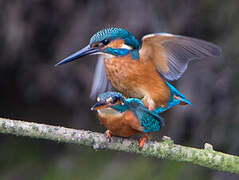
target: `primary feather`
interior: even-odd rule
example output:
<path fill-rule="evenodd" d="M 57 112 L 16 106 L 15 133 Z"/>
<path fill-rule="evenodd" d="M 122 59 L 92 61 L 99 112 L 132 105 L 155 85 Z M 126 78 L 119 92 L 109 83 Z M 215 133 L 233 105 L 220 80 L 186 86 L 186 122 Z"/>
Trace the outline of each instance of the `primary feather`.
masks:
<path fill-rule="evenodd" d="M 221 49 L 216 45 L 199 39 L 182 36 L 165 33 L 158 33 L 152 34 L 147 35 L 142 38 L 142 45 L 140 51 L 140 57 L 143 57 L 143 60 L 148 61 L 152 61 L 155 65 L 158 72 L 163 75 L 166 79 L 171 80 L 177 80 L 184 73 L 187 68 L 188 64 L 191 60 L 197 60 L 209 57 L 218 57 L 221 53 Z"/>

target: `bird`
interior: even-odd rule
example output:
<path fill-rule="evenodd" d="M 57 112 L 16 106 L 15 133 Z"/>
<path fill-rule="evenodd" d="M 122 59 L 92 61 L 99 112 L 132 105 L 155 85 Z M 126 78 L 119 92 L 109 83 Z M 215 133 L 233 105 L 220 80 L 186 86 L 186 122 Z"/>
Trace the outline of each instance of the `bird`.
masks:
<path fill-rule="evenodd" d="M 86 47 L 67 57 L 55 65 L 56 66 L 73 61 L 87 55 L 99 55 L 99 57 L 93 81 L 91 96 L 95 97 L 99 94 L 113 88 L 127 97 L 140 99 L 149 110 L 153 110 L 157 107 L 162 107 L 162 110 L 167 108 L 169 106 L 170 98 L 176 100 L 170 102 L 178 102 L 183 105 L 182 99 L 176 93 L 173 97 L 169 96 L 173 93 L 167 82 L 176 80 L 180 78 L 187 68 L 190 61 L 193 60 L 199 60 L 207 58 L 219 57 L 221 54 L 221 48 L 215 44 L 202 40 L 190 37 L 165 33 L 154 33 L 143 36 L 140 42 L 129 32 L 121 28 L 114 27 L 101 30 L 94 34 L 90 39 L 89 43 Z"/>
<path fill-rule="evenodd" d="M 163 120 L 158 114 L 153 111 L 149 111 L 139 99 L 133 98 L 124 98 L 122 94 L 118 92 L 109 91 L 105 93 L 100 94 L 97 98 L 97 102 L 91 107 L 91 110 L 97 111 L 98 121 L 99 119 L 100 123 L 106 127 L 106 134 L 109 139 L 114 135 L 122 137 L 128 137 L 137 134 L 141 135 L 139 142 L 139 148 L 143 147 L 146 140 L 150 140 L 152 138 L 151 133 L 154 132 L 159 131 L 164 124 Z"/>

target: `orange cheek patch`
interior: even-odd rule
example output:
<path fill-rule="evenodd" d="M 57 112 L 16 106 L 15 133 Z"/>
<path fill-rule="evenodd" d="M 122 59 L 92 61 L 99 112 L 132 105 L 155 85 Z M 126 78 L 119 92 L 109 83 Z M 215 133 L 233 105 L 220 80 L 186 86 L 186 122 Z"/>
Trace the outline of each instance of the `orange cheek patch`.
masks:
<path fill-rule="evenodd" d="M 124 40 L 121 39 L 117 39 L 112 41 L 107 45 L 107 47 L 116 48 L 122 48 L 120 47 L 124 44 Z"/>

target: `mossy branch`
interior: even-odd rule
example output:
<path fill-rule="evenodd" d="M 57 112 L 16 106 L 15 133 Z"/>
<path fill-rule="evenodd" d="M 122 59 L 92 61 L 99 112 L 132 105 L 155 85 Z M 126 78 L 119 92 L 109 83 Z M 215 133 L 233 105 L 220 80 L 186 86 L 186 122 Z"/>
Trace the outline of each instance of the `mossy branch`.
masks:
<path fill-rule="evenodd" d="M 114 137 L 110 143 L 104 134 L 88 131 L 82 130 L 78 130 L 67 128 L 35 123 L 25 122 L 23 121 L 0 118 L 0 133 L 17 135 L 18 136 L 26 136 L 34 138 L 46 139 L 55 141 L 60 142 L 78 144 L 84 145 L 91 146 L 95 149 L 105 149 L 121 151 L 134 153 L 149 157 L 164 158 L 178 161 L 183 162 L 188 162 L 213 169 L 228 172 L 239 174 L 239 157 L 215 151 L 213 149 L 212 145 L 206 143 L 203 149 L 199 149 L 177 145 L 168 137 L 163 137 L 163 142 L 153 142 L 153 141 L 145 143 L 144 147 L 140 150 L 138 146 L 138 142 L 134 139 Z"/>

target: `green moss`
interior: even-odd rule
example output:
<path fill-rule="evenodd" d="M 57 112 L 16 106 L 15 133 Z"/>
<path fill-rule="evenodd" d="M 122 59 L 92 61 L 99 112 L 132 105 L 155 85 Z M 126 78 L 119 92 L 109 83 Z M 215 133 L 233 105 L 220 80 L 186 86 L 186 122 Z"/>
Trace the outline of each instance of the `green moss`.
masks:
<path fill-rule="evenodd" d="M 73 138 L 76 134 L 76 132 L 73 132 L 71 135 Z"/>
<path fill-rule="evenodd" d="M 39 131 L 39 128 L 37 126 L 33 125 L 32 128 L 32 130 L 37 131 Z"/>
<path fill-rule="evenodd" d="M 52 133 L 53 131 L 50 127 L 48 130 L 49 133 Z"/>
<path fill-rule="evenodd" d="M 126 140 L 127 142 L 121 138 L 114 138 L 112 144 L 110 144 L 106 141 L 102 141 L 103 135 L 87 131 L 80 131 L 87 136 L 82 136 L 82 138 L 79 136 L 75 138 L 77 132 L 75 131 L 71 134 L 72 130 L 68 131 L 69 129 L 58 127 L 54 127 L 45 125 L 41 125 L 33 123 L 27 123 L 22 121 L 2 120 L 0 130 L 3 133 L 11 133 L 17 135 L 27 136 L 36 138 L 49 139 L 60 142 L 72 143 L 79 144 L 83 144 L 89 146 L 94 146 L 95 144 L 101 148 L 109 147 L 107 149 L 123 151 L 141 154 L 145 156 L 150 157 L 165 158 L 184 162 L 188 162 L 210 168 L 230 172 L 239 173 L 239 157 L 218 152 L 213 150 L 212 146 L 207 145 L 205 149 L 198 149 L 194 148 L 175 145 L 171 139 L 166 139 L 161 143 L 153 142 L 146 144 L 142 150 L 139 149 L 139 145 L 137 141 Z M 40 127 L 44 127 L 45 131 L 41 131 Z"/>
<path fill-rule="evenodd" d="M 2 124 L 3 129 L 7 129 L 5 120 Z"/>
<path fill-rule="evenodd" d="M 128 146 L 128 150 L 126 151 L 131 152 L 135 152 L 139 151 L 139 147 L 138 143 L 134 142 L 133 142 Z"/>

